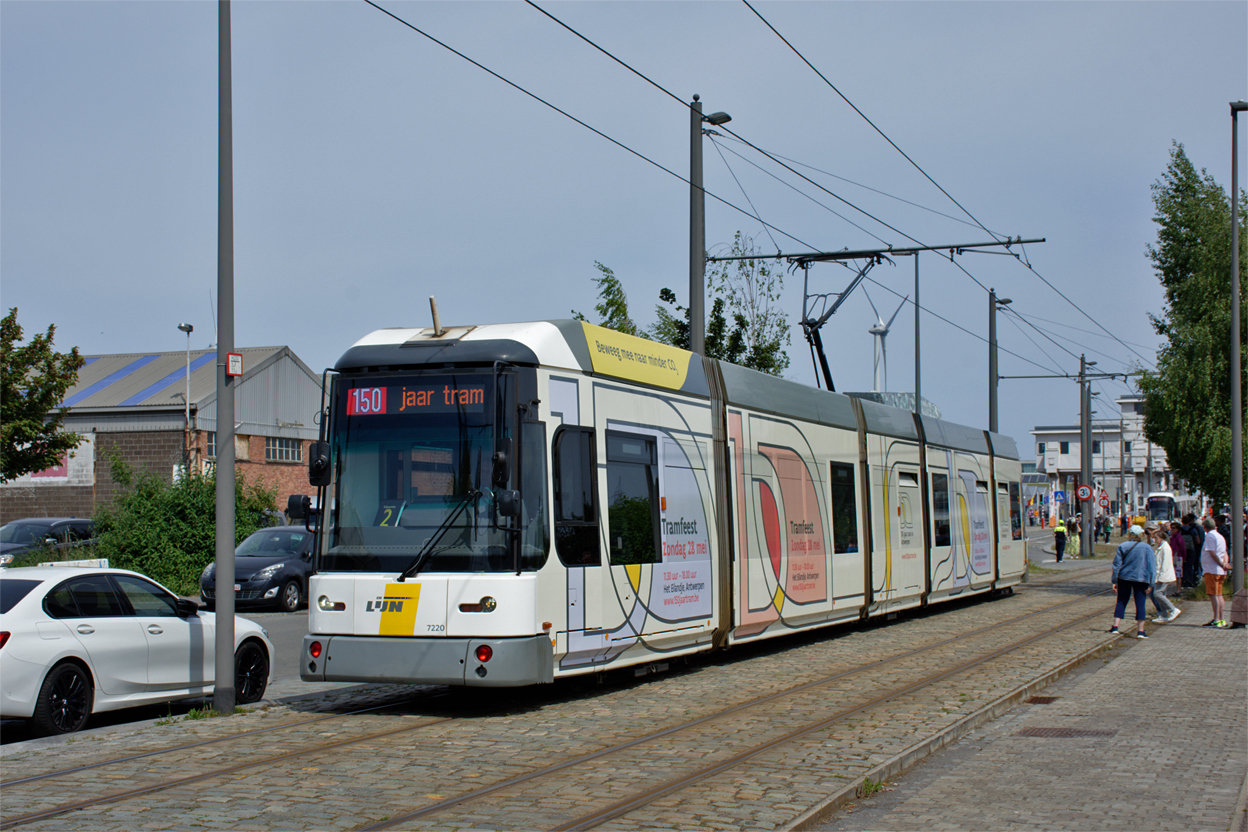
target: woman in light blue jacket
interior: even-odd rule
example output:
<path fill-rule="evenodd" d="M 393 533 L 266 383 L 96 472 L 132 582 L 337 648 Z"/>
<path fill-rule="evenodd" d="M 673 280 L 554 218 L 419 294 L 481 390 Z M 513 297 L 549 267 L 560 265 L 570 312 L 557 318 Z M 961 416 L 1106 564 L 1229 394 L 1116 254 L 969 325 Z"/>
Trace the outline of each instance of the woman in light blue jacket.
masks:
<path fill-rule="evenodd" d="M 1119 626 L 1123 618 L 1128 598 L 1134 598 L 1137 627 L 1137 638 L 1143 639 L 1148 637 L 1145 631 L 1145 606 L 1146 592 L 1156 580 L 1156 565 L 1154 551 L 1143 539 L 1144 531 L 1139 525 L 1132 525 L 1128 531 L 1128 539 L 1118 547 L 1113 561 L 1111 575 L 1111 586 L 1117 597 L 1113 623 L 1109 632 L 1115 634 L 1119 633 Z"/>

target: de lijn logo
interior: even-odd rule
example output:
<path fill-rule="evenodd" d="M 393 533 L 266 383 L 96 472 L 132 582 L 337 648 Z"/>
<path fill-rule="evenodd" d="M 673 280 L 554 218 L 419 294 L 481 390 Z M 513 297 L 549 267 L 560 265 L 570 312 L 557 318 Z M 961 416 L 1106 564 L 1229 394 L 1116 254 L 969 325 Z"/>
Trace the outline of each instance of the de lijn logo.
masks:
<path fill-rule="evenodd" d="M 403 608 L 404 602 L 412 599 L 402 596 L 383 596 L 371 601 L 366 602 L 366 612 L 402 612 Z"/>

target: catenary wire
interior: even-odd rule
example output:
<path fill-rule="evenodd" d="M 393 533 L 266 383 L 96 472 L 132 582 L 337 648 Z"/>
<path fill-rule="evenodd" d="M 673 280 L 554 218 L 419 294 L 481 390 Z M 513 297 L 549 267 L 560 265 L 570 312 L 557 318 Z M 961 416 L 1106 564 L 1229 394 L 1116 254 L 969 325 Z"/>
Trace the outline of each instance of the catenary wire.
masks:
<path fill-rule="evenodd" d="M 842 99 L 925 177 L 983 230 L 997 239 L 997 235 L 985 226 L 931 177 L 899 147 L 811 63 L 805 56 L 750 4 L 749 0 L 741 0 L 745 5 L 820 78 Z M 1124 346 L 1143 361 L 1152 364 L 1150 360 L 1125 343 L 1087 313 L 1056 287 L 1027 261 L 1020 256 L 1015 258 L 1059 296 L 1105 333 Z M 969 272 L 965 273 L 974 279 Z"/>
<path fill-rule="evenodd" d="M 752 210 L 758 216 L 759 212 L 740 181 L 735 172 L 724 156 L 723 152 L 719 144 L 712 139 L 712 144 L 715 148 L 728 171 Z M 764 226 L 766 232 L 771 240 L 777 251 L 780 251 L 780 247 L 771 234 L 770 230 Z"/>
<path fill-rule="evenodd" d="M 731 148 L 723 148 L 771 178 L 809 200 L 883 245 L 889 245 L 886 241 L 859 225 L 829 206 L 803 191 L 791 183 L 787 182 L 761 166 L 745 157 Z M 715 136 L 708 136 L 717 149 L 720 150 L 720 145 Z"/>
<path fill-rule="evenodd" d="M 692 185 L 689 179 L 655 161 L 588 124 L 548 101 L 508 79 L 402 18 L 371 0 L 363 0 L 363 2 L 424 37 L 470 63 L 511 87 L 610 142 L 620 148 L 686 184 Z M 793 241 L 814 248 L 812 244 L 806 242 L 763 220 L 750 212 L 703 188 L 704 193 L 724 205 L 774 230 Z"/>
<path fill-rule="evenodd" d="M 748 8 L 826 84 L 917 170 L 980 228 L 999 241 L 1000 237 L 986 227 L 976 218 L 924 170 L 854 104 L 787 39 L 750 4 L 749 0 L 741 0 Z"/>
<path fill-rule="evenodd" d="M 687 184 L 692 184 L 686 178 L 644 155 L 582 121 L 569 113 L 509 80 L 480 63 L 476 61 L 445 43 L 441 41 L 391 12 L 371 0 L 365 0 L 363 1 L 400 23 L 404 25 L 435 43 L 476 66 L 486 72 L 520 92 L 532 98 L 540 103 L 557 112 L 614 144 L 633 155 L 643 160 Z M 725 132 L 734 138 L 761 153 L 779 164 L 786 169 L 833 197 L 844 203 L 848 206 L 859 212 L 883 226 L 916 243 L 922 244 L 920 241 L 868 212 L 864 210 L 818 183 L 805 176 L 771 154 L 754 145 L 750 142 L 734 132 L 724 128 Z M 526 0 L 527 3 L 543 14 L 592 46 L 615 61 L 655 87 L 686 107 L 690 106 L 680 98 L 647 77 L 626 63 L 600 47 L 591 41 L 544 10 L 531 0 Z M 774 230 L 796 242 L 809 246 L 809 244 L 773 225 L 763 220 L 758 216 L 756 211 L 752 213 L 726 200 L 711 192 L 703 190 L 704 192 L 710 194 L 713 199 L 720 202 L 730 208 L 753 219 L 758 222 L 766 228 Z M 944 191 L 945 190 L 932 180 L 931 181 L 956 204 L 984 230 L 996 239 L 999 236 L 985 227 L 961 205 Z M 948 259 L 956 266 L 983 290 L 987 291 L 987 287 L 966 269 L 960 265 L 951 254 Z M 1023 263 L 1035 274 L 1060 296 L 1068 302 L 1074 305 L 1072 301 L 1059 291 L 1032 267 L 1027 263 Z M 933 313 L 929 310 L 922 310 L 928 312 L 952 325 L 956 326 L 942 317 Z M 1106 330 L 1098 323 L 1093 321 L 1112 338 L 1118 339 Z M 766 20 L 759 15 L 760 19 L 775 31 Z M 1016 255 L 1014 256 L 1021 262 L 1025 262 Z M 1013 355 L 1018 355 L 1007 350 L 1005 351 Z M 854 105 L 846 99 L 852 108 Z M 751 5 L 751 10 L 758 14 Z M 973 334 L 968 329 L 963 331 Z M 804 57 L 797 53 L 801 58 L 805 61 Z M 828 82 L 831 87 L 835 90 L 835 87 Z M 891 140 L 884 136 L 888 141 L 892 144 Z M 904 152 L 897 148 L 905 157 Z M 916 168 L 923 172 L 916 164 Z M 775 33 L 784 40 L 777 32 Z M 745 5 L 749 6 L 748 1 Z M 1080 310 L 1082 314 L 1087 315 Z M 857 107 L 853 108 L 857 111 Z M 885 135 L 881 132 L 881 136 Z M 795 53 L 798 51 L 794 49 Z M 866 120 L 870 123 L 869 119 Z"/>

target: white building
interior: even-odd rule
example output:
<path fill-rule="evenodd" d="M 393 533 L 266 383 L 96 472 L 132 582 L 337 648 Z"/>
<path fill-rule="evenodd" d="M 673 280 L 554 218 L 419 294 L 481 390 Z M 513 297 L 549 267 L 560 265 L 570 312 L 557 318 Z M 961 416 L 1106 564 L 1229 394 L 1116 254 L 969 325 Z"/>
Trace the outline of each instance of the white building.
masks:
<path fill-rule="evenodd" d="M 1180 494 L 1186 493 L 1186 483 L 1176 482 L 1169 469 L 1164 450 L 1146 439 L 1143 433 L 1143 397 L 1123 396 L 1116 400 L 1120 412 L 1117 419 L 1093 419 L 1091 432 L 1092 444 L 1092 485 L 1098 498 L 1102 493 L 1110 500 L 1110 513 L 1118 515 L 1124 505 L 1137 514 L 1143 513 L 1145 497 L 1151 492 L 1171 491 Z M 1048 514 L 1054 515 L 1053 493 L 1062 492 L 1066 495 L 1068 511 L 1075 511 L 1075 491 L 1081 483 L 1081 437 L 1078 423 L 1066 426 L 1038 426 L 1031 431 L 1035 441 L 1036 471 L 1047 476 L 1049 493 Z"/>

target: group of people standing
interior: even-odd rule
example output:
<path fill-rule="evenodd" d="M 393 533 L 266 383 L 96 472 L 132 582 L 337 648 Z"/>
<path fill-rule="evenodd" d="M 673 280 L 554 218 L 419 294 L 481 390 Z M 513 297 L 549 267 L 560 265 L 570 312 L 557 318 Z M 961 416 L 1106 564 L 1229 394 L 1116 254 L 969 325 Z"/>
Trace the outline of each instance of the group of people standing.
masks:
<path fill-rule="evenodd" d="M 1157 614 L 1154 623 L 1166 623 L 1174 620 L 1183 612 L 1165 596 L 1169 586 L 1184 577 L 1183 586 L 1194 586 L 1197 575 L 1192 570 L 1198 568 L 1202 571 L 1205 588 L 1212 607 L 1213 617 L 1204 627 L 1227 628 L 1222 585 L 1232 566 L 1229 556 L 1224 524 L 1221 531 L 1213 518 L 1205 517 L 1197 528 L 1195 515 L 1188 514 L 1181 521 L 1149 521 L 1143 528 L 1134 524 L 1128 529 L 1127 538 L 1116 550 L 1111 572 L 1111 587 L 1118 597 L 1110 633 L 1118 633 L 1129 598 L 1134 600 L 1138 638 L 1148 638 L 1145 629 L 1145 598 L 1151 594 Z"/>

